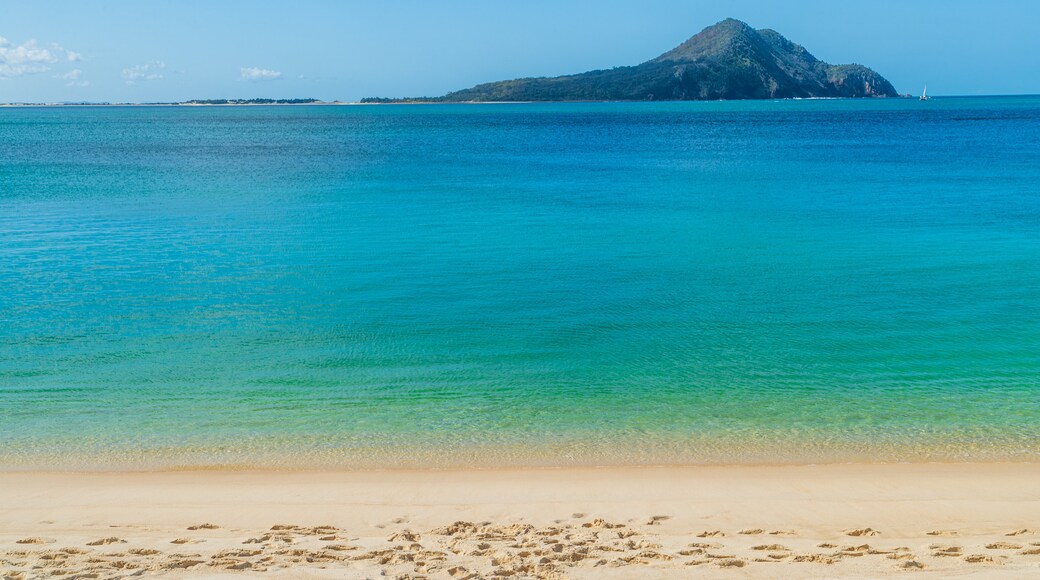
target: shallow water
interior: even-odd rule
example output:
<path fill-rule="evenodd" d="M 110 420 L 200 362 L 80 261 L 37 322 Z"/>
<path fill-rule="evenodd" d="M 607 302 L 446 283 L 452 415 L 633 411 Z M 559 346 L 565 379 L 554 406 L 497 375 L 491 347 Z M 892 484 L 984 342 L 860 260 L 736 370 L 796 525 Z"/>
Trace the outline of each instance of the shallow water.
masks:
<path fill-rule="evenodd" d="M 1040 97 L 903 100 L 677 103 L 185 108 L 29 108 L 0 110 L 0 468 L 220 465 L 343 467 L 456 465 L 1037 459 L 1040 448 Z"/>

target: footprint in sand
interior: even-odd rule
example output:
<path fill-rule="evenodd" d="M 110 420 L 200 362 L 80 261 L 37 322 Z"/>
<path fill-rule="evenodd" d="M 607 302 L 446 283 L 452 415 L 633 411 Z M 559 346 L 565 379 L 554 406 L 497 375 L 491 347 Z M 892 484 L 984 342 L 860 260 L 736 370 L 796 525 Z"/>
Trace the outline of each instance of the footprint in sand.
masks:
<path fill-rule="evenodd" d="M 178 560 L 172 561 L 164 565 L 163 568 L 170 570 L 181 568 L 189 568 L 205 563 L 201 560 L 189 559 Z"/>
<path fill-rule="evenodd" d="M 705 531 L 700 533 L 695 536 L 701 538 L 712 537 L 724 537 L 726 534 L 719 530 L 714 530 L 710 531 Z"/>
<path fill-rule="evenodd" d="M 603 528 L 608 529 L 621 528 L 625 527 L 625 524 L 621 524 L 608 522 L 602 518 L 597 518 L 592 521 L 581 524 L 581 528 Z"/>
<path fill-rule="evenodd" d="M 898 565 L 898 568 L 909 570 L 922 569 L 926 568 L 926 565 L 916 560 L 907 560 Z"/>
<path fill-rule="evenodd" d="M 1020 549 L 1024 546 L 1017 544 L 1006 542 L 996 542 L 984 546 L 988 549 L 993 550 L 1015 550 Z"/>
<path fill-rule="evenodd" d="M 178 538 L 170 541 L 170 543 L 175 544 L 187 544 L 200 543 L 206 540 L 202 540 L 190 538 Z"/>
<path fill-rule="evenodd" d="M 191 531 L 202 530 L 210 530 L 219 529 L 219 526 L 209 523 L 202 523 L 204 524 L 193 525 L 188 527 L 187 530 Z"/>
<path fill-rule="evenodd" d="M 1023 550 L 1018 554 L 1025 555 L 1040 555 L 1040 548 L 1031 548 Z"/>
<path fill-rule="evenodd" d="M 856 537 L 871 536 L 875 536 L 880 535 L 880 532 L 871 528 L 867 527 L 868 528 L 858 528 L 846 530 L 843 533 L 848 536 Z"/>
<path fill-rule="evenodd" d="M 821 543 L 817 545 L 817 547 L 827 549 L 831 549 L 839 547 L 835 544 L 829 543 Z"/>
<path fill-rule="evenodd" d="M 665 515 L 655 515 L 650 518 L 646 523 L 646 525 L 659 525 L 660 521 L 665 521 L 671 519 L 671 516 Z"/>
<path fill-rule="evenodd" d="M 834 555 L 845 557 L 859 557 L 863 556 L 871 550 L 871 546 L 867 544 L 856 546 L 843 546 L 837 554 Z"/>
<path fill-rule="evenodd" d="M 765 533 L 765 530 L 757 528 L 751 528 L 747 529 L 739 530 L 738 534 L 745 535 L 759 535 Z"/>
<path fill-rule="evenodd" d="M 932 556 L 939 557 L 954 557 L 962 555 L 962 548 L 958 546 L 949 546 L 937 544 L 932 544 L 929 548 L 933 550 Z"/>
<path fill-rule="evenodd" d="M 242 558 L 253 557 L 261 554 L 262 550 L 238 549 L 231 549 L 229 550 L 224 550 L 213 555 L 213 558 L 221 559 L 228 558 Z"/>
<path fill-rule="evenodd" d="M 1031 535 L 1035 531 L 1025 528 L 1014 530 L 1004 535 L 1010 536 Z"/>
<path fill-rule="evenodd" d="M 768 544 L 766 545 L 757 545 L 752 547 L 751 550 L 762 551 L 788 551 L 789 549 L 785 546 L 778 544 Z"/>
<path fill-rule="evenodd" d="M 793 558 L 793 562 L 806 563 L 834 564 L 835 560 L 827 555 L 821 554 L 804 554 L 802 555 L 798 555 Z"/>
<path fill-rule="evenodd" d="M 925 533 L 927 535 L 931 536 L 946 537 L 954 537 L 959 535 L 957 531 L 949 530 L 933 530 Z"/>
<path fill-rule="evenodd" d="M 798 534 L 793 530 L 776 530 L 768 532 L 770 535 L 779 536 L 795 536 Z"/>
<path fill-rule="evenodd" d="M 286 524 L 276 524 L 269 529 L 272 531 L 287 531 L 296 530 L 300 528 L 300 527 L 296 525 Z"/>
<path fill-rule="evenodd" d="M 697 556 L 705 554 L 705 550 L 701 548 L 693 548 L 691 549 L 684 549 L 679 551 L 678 554 L 681 556 Z"/>
<path fill-rule="evenodd" d="M 159 550 L 152 549 L 138 548 L 128 550 L 128 553 L 134 555 L 148 556 L 157 555 L 161 553 Z"/>
<path fill-rule="evenodd" d="M 107 537 L 88 542 L 87 541 L 86 545 L 91 546 L 96 546 L 112 544 L 119 543 L 128 543 L 124 539 L 116 537 Z"/>
<path fill-rule="evenodd" d="M 421 536 L 418 534 L 410 530 L 405 530 L 395 533 L 388 537 L 387 542 L 417 542 L 421 540 Z"/>
<path fill-rule="evenodd" d="M 867 551 L 867 554 L 874 555 L 886 555 L 894 553 L 892 550 L 883 549 L 879 548 L 872 548 Z"/>
<path fill-rule="evenodd" d="M 17 544 L 47 544 L 54 543 L 56 540 L 52 538 L 38 537 L 28 537 L 16 541 Z"/>
<path fill-rule="evenodd" d="M 993 558 L 987 555 L 981 554 L 974 554 L 963 557 L 963 560 L 970 563 L 990 563 L 994 562 Z"/>
<path fill-rule="evenodd" d="M 721 567 L 728 568 L 741 568 L 747 565 L 744 560 L 730 558 L 730 559 L 717 560 L 715 564 Z"/>

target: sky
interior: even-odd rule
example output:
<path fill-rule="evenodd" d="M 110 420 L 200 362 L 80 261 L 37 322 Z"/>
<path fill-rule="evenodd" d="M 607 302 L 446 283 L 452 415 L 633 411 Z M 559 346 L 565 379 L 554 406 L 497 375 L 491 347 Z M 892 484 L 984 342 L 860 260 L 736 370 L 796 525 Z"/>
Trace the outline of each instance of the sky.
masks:
<path fill-rule="evenodd" d="M 549 76 L 644 62 L 670 49 L 707 26 L 731 16 L 759 28 L 773 28 L 828 63 L 864 63 L 888 78 L 900 92 L 918 94 L 925 83 L 930 95 L 1040 94 L 1040 0 L 653 0 L 625 1 L 527 0 L 523 2 L 487 1 L 220 0 L 0 0 L 0 102 L 163 102 L 205 98 L 311 98 L 352 101 L 368 96 L 435 96 L 483 82 L 529 76 Z"/>

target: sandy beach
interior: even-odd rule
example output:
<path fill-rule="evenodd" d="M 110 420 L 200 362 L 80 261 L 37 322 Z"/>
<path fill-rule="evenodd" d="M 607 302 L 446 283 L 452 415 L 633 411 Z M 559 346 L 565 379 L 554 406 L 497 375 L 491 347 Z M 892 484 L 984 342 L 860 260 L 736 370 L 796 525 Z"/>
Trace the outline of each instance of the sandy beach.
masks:
<path fill-rule="evenodd" d="M 912 573 L 938 577 L 1036 577 L 1040 568 L 1040 464 L 1033 463 L 689 467 L 519 470 L 318 472 L 192 471 L 117 473 L 54 473 L 12 472 L 0 474 L 0 566 L 5 578 L 167 576 L 387 577 L 474 578 L 485 577 L 630 578 L 698 576 L 713 577 L 876 577 Z"/>

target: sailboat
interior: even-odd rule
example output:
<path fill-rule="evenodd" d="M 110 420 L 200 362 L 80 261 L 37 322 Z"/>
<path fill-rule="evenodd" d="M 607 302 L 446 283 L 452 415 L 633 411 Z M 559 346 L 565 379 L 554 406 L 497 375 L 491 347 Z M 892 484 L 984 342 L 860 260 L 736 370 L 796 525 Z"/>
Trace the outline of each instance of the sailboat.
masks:
<path fill-rule="evenodd" d="M 920 98 L 921 101 L 925 101 L 929 99 L 927 95 L 927 85 L 925 85 L 921 95 Z"/>

